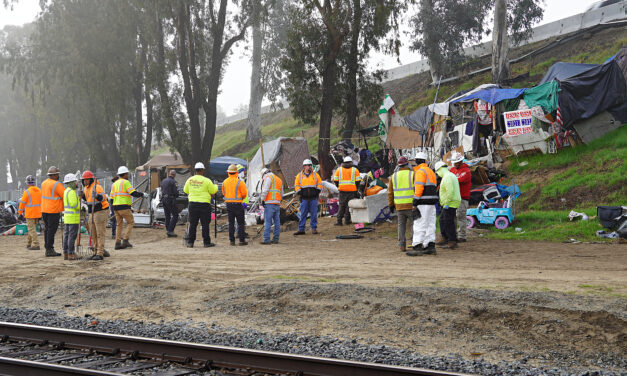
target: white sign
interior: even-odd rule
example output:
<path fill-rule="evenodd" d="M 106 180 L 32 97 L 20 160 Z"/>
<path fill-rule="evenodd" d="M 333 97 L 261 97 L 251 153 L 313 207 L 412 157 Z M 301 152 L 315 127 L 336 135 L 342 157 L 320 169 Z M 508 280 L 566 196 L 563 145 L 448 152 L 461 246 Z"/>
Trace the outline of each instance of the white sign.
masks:
<path fill-rule="evenodd" d="M 522 134 L 532 133 L 532 110 L 528 109 L 526 110 L 522 110 L 507 112 L 503 114 L 505 120 L 506 126 L 506 135 L 510 137 L 515 136 L 524 135 Z"/>

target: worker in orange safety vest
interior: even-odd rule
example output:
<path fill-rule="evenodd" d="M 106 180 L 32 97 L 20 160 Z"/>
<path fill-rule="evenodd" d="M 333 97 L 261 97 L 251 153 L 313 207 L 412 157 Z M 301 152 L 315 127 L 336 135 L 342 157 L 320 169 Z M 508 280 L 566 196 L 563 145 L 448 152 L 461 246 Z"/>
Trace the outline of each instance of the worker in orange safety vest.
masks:
<path fill-rule="evenodd" d="M 63 198 L 65 190 L 65 186 L 59 181 L 60 173 L 59 169 L 52 165 L 47 172 L 48 179 L 43 182 L 41 187 L 42 195 L 42 204 L 41 202 L 42 217 L 44 224 L 44 244 L 46 257 L 53 257 L 62 255 L 54 250 L 54 240 L 59 225 L 61 214 L 64 210 Z"/>
<path fill-rule="evenodd" d="M 348 209 L 348 202 L 353 199 L 358 197 L 357 193 L 358 189 L 357 184 L 362 181 L 359 170 L 353 166 L 353 162 L 352 158 L 347 156 L 343 160 L 342 165 L 334 172 L 333 180 L 340 192 L 339 195 L 339 210 L 337 216 L 336 226 L 342 226 L 342 221 L 345 217 L 345 224 L 352 224 L 351 219 L 350 212 Z"/>
<path fill-rule="evenodd" d="M 41 206 L 42 194 L 40 189 L 35 184 L 35 179 L 32 175 L 26 176 L 26 184 L 28 187 L 24 192 L 19 202 L 19 214 L 26 219 L 27 227 L 28 231 L 27 236 L 27 243 L 26 248 L 29 250 L 40 250 L 39 242 L 37 236 L 36 226 L 41 217 Z"/>
<path fill-rule="evenodd" d="M 237 226 L 239 242 L 240 247 L 248 244 L 245 239 L 245 215 L 244 208 L 242 204 L 248 194 L 245 182 L 238 177 L 238 168 L 235 164 L 231 164 L 227 169 L 228 177 L 222 184 L 222 192 L 226 205 L 228 217 L 229 229 L 229 238 L 231 246 L 235 246 L 235 223 L 237 220 Z"/>

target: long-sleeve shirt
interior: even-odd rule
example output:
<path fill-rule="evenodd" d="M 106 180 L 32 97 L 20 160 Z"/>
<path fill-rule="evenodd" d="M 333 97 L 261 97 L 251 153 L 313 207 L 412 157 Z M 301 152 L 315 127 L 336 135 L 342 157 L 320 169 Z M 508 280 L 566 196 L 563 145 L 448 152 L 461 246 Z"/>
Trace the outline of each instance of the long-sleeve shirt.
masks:
<path fill-rule="evenodd" d="M 447 206 L 454 208 L 458 208 L 461 202 L 461 197 L 459 187 L 459 183 L 457 179 L 454 174 L 449 171 L 445 168 L 440 168 L 437 172 L 438 175 L 442 177 L 442 181 L 440 185 L 440 204 L 442 207 Z"/>
<path fill-rule="evenodd" d="M 454 174 L 457 178 L 460 186 L 460 195 L 463 200 L 469 200 L 470 196 L 471 184 L 471 173 L 469 167 L 463 162 L 459 168 L 454 167 L 450 169 L 450 172 Z"/>
<path fill-rule="evenodd" d="M 281 179 L 279 177 L 271 173 L 269 173 L 263 177 L 263 181 L 261 194 L 260 198 L 264 201 L 268 194 L 272 184 L 272 180 L 269 176 L 274 175 L 276 180 L 277 179 Z M 281 183 L 281 190 L 280 188 L 281 197 L 283 197 L 283 193 L 284 193 L 283 189 L 283 185 Z"/>
<path fill-rule="evenodd" d="M 176 180 L 171 177 L 168 177 L 162 181 L 161 184 L 161 191 L 162 197 L 174 198 L 179 196 L 177 195 L 179 194 L 177 185 Z"/>

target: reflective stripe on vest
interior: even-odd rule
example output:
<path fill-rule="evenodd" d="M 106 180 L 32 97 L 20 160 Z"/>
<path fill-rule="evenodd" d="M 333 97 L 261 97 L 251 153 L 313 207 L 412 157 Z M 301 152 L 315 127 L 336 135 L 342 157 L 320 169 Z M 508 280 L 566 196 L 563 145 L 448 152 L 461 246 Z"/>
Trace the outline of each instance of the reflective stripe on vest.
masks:
<path fill-rule="evenodd" d="M 235 197 L 231 197 L 227 198 L 227 197 L 224 198 L 225 202 L 228 201 L 233 201 L 240 202 L 244 199 L 239 198 L 238 196 L 239 186 L 241 182 L 242 181 L 238 179 L 235 189 L 235 194 L 234 192 Z"/>
<path fill-rule="evenodd" d="M 41 205 L 33 204 L 32 203 L 32 198 L 30 193 L 27 188 L 26 192 L 28 196 L 28 202 L 24 202 L 25 205 L 25 207 L 38 207 Z M 20 200 L 20 202 L 23 202 L 23 201 Z"/>
<path fill-rule="evenodd" d="M 122 191 L 124 184 L 127 180 L 125 179 L 119 179 L 114 183 L 112 188 L 113 194 L 114 205 L 132 205 L 131 195 L 128 191 L 133 189 L 132 186 L 126 191 Z"/>
<path fill-rule="evenodd" d="M 280 204 L 281 202 L 281 193 L 280 189 L 277 189 L 276 181 L 274 175 L 271 175 L 270 178 L 272 182 L 271 183 L 270 189 L 268 190 L 268 194 L 266 197 L 265 202 L 271 204 Z M 270 199 L 267 198 L 270 197 Z"/>
<path fill-rule="evenodd" d="M 343 167 L 340 167 L 339 174 L 339 186 L 348 185 L 355 185 L 356 181 L 356 169 L 353 167 L 351 167 L 351 177 L 350 181 L 348 180 L 344 180 L 343 177 Z"/>
<path fill-rule="evenodd" d="M 421 185 L 425 186 L 425 190 L 429 187 L 430 187 L 434 188 L 433 189 L 434 194 L 437 187 L 436 182 L 431 182 L 429 179 L 429 175 L 425 169 L 421 168 L 417 171 L 422 171 L 425 175 L 426 182 L 420 182 L 416 181 L 414 185 Z M 438 199 L 440 198 L 436 195 L 431 195 L 425 196 L 424 194 L 421 196 L 414 196 L 414 198 L 422 200 L 427 200 Z"/>
<path fill-rule="evenodd" d="M 414 189 L 412 185 L 413 179 L 414 178 L 413 171 L 409 170 L 401 170 L 393 173 L 393 184 L 394 204 L 408 204 L 412 203 L 414 197 L 413 193 Z M 398 182 L 398 174 L 407 172 L 408 177 L 407 186 L 399 187 Z M 406 192 L 411 191 L 410 194 Z"/>
<path fill-rule="evenodd" d="M 318 186 L 317 174 L 314 172 L 312 172 L 314 179 L 314 185 L 309 185 L 303 186 L 302 183 L 302 172 L 298 174 L 300 190 L 301 189 L 306 188 L 317 188 Z"/>
<path fill-rule="evenodd" d="M 64 216 L 64 222 L 70 224 L 75 224 L 80 222 L 80 207 L 81 209 L 80 201 L 76 192 L 76 191 L 70 188 L 65 191 L 64 196 L 65 196 L 64 201 L 64 209 L 65 207 Z M 69 205 L 69 198 L 68 193 L 73 192 L 76 198 L 77 204 L 74 206 Z"/>
<path fill-rule="evenodd" d="M 61 200 L 64 198 L 60 197 L 54 197 L 54 193 L 56 189 L 56 186 L 61 183 L 58 181 L 53 185 L 50 195 L 51 193 L 52 197 L 44 196 L 42 194 L 42 199 L 55 200 Z"/>

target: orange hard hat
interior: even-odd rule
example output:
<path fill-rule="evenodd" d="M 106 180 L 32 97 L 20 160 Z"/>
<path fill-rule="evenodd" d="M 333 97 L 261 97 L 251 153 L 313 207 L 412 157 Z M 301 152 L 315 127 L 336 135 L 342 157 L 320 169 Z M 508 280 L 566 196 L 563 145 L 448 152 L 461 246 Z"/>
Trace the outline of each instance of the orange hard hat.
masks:
<path fill-rule="evenodd" d="M 82 175 L 82 179 L 87 179 L 94 178 L 94 174 L 90 171 L 89 170 L 85 171 Z"/>

